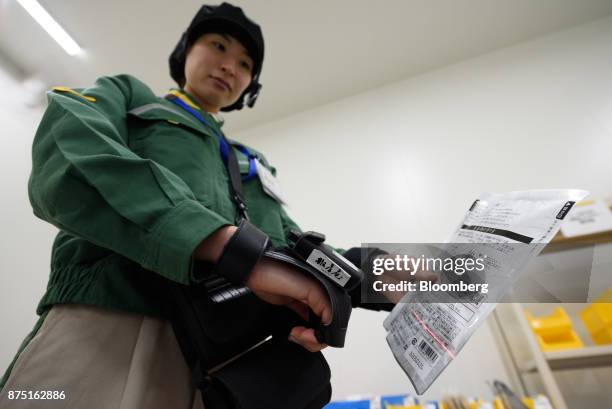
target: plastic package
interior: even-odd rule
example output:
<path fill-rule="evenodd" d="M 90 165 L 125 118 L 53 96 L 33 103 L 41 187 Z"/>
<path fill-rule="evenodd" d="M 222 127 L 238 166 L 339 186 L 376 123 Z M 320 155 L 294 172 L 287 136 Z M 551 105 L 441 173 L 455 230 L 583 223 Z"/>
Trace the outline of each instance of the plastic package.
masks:
<path fill-rule="evenodd" d="M 491 291 L 476 298 L 457 299 L 456 294 L 432 291 L 420 292 L 407 292 L 384 321 L 384 327 L 388 332 L 387 341 L 396 360 L 408 376 L 418 394 L 424 393 L 463 347 L 478 327 L 490 313 L 516 280 L 520 272 L 544 247 L 556 234 L 563 220 L 574 204 L 587 196 L 588 192 L 581 190 L 533 190 L 512 192 L 503 194 L 482 194 L 472 205 L 466 215 L 448 241 L 443 251 L 452 255 L 455 247 L 465 253 L 466 244 L 473 244 L 473 254 L 485 255 L 487 261 L 485 270 L 482 275 L 488 281 L 494 282 L 497 291 Z"/>

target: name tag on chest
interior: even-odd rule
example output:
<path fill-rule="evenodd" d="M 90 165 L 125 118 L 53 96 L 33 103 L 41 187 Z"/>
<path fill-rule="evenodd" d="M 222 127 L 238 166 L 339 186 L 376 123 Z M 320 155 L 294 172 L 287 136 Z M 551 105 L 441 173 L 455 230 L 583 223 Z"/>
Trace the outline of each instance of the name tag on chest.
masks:
<path fill-rule="evenodd" d="M 266 167 L 261 164 L 259 160 L 255 160 L 256 168 L 257 173 L 262 185 L 263 189 L 268 195 L 282 204 L 286 204 L 286 200 L 278 180 Z"/>

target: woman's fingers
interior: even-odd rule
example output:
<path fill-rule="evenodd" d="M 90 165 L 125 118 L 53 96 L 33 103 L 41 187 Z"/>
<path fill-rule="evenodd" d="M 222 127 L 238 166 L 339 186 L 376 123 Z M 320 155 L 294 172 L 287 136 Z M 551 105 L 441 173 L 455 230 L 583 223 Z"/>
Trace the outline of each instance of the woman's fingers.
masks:
<path fill-rule="evenodd" d="M 399 303 L 402 298 L 406 293 L 402 291 L 387 291 L 383 294 L 388 300 L 394 304 Z M 380 277 L 383 284 L 391 284 L 395 285 L 399 284 L 401 280 L 399 280 L 390 275 L 384 275 L 384 274 Z"/>
<path fill-rule="evenodd" d="M 310 286 L 306 299 L 306 303 L 310 308 L 321 320 L 324 325 L 328 325 L 331 321 L 332 314 L 331 313 L 331 305 L 328 297 L 322 286 L 310 279 Z"/>
<path fill-rule="evenodd" d="M 305 321 L 309 321 L 309 313 L 310 315 L 309 309 L 307 305 L 299 301 L 295 300 L 291 300 L 286 306 L 291 309 Z"/>
<path fill-rule="evenodd" d="M 428 281 L 435 282 L 439 279 L 439 275 L 430 271 L 420 270 L 415 273 L 414 278 L 415 281 Z"/>
<path fill-rule="evenodd" d="M 246 283 L 256 295 L 270 303 L 285 305 L 297 312 L 300 316 L 304 317 L 304 309 L 295 303 L 300 302 L 311 309 L 325 323 L 331 322 L 331 305 L 328 297 L 322 286 L 311 278 L 281 263 L 270 260 L 263 259 L 256 266 L 249 276 Z"/>
<path fill-rule="evenodd" d="M 325 325 L 331 323 L 331 304 L 327 294 L 322 286 L 313 279 L 301 273 L 296 272 L 291 269 L 287 269 L 283 272 L 282 289 L 282 293 L 292 300 L 285 304 L 291 308 L 304 318 L 302 307 L 295 303 L 300 303 L 304 306 L 310 308 L 314 314 L 318 316 Z"/>
<path fill-rule="evenodd" d="M 299 326 L 292 329 L 288 339 L 300 345 L 311 352 L 316 352 L 322 350 L 328 346 L 325 344 L 319 343 L 316 337 L 312 328 L 308 328 Z"/>

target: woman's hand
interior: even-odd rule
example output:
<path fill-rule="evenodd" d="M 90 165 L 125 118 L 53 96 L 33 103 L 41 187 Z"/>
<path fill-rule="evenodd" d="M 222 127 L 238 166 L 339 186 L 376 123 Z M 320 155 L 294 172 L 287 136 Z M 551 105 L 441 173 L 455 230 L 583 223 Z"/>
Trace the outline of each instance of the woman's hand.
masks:
<path fill-rule="evenodd" d="M 331 320 L 331 305 L 326 293 L 317 282 L 287 265 L 264 257 L 255 266 L 251 272 L 245 284 L 251 289 L 256 296 L 271 304 L 288 306 L 304 319 L 308 321 L 309 308 L 319 317 L 324 324 L 329 324 Z M 223 251 L 225 245 L 236 231 L 236 226 L 223 226 L 214 232 L 200 243 L 194 252 L 196 258 L 216 263 Z M 314 352 L 321 350 L 327 346 L 318 342 L 313 329 L 300 326 L 292 329 L 288 340 L 298 343 L 308 350 Z"/>
<path fill-rule="evenodd" d="M 259 298 L 271 304 L 288 306 L 304 319 L 308 321 L 309 308 L 319 317 L 324 324 L 329 324 L 331 320 L 331 307 L 330 302 L 322 286 L 312 279 L 288 266 L 280 262 L 263 258 L 258 262 L 245 283 Z M 328 346 L 318 342 L 312 328 L 300 326 L 292 328 L 288 339 L 297 343 L 313 353 Z"/>
<path fill-rule="evenodd" d="M 403 281 L 413 282 L 426 281 L 436 282 L 439 278 L 439 275 L 421 268 L 415 272 L 411 272 L 393 269 L 387 270 L 377 278 L 385 284 L 399 285 Z M 388 300 L 394 304 L 398 304 L 406 293 L 403 291 L 386 291 L 382 293 Z M 395 254 L 379 255 L 375 258 L 388 259 L 395 259 L 397 255 Z"/>

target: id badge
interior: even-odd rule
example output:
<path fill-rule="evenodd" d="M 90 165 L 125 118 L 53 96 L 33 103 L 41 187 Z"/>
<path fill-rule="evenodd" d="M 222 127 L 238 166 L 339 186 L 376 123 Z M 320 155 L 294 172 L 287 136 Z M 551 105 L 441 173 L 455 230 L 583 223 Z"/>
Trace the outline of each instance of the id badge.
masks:
<path fill-rule="evenodd" d="M 263 166 L 259 160 L 255 160 L 256 168 L 257 173 L 262 185 L 265 192 L 274 199 L 282 204 L 286 204 L 285 198 L 279 183 L 276 177 L 264 166 Z"/>

